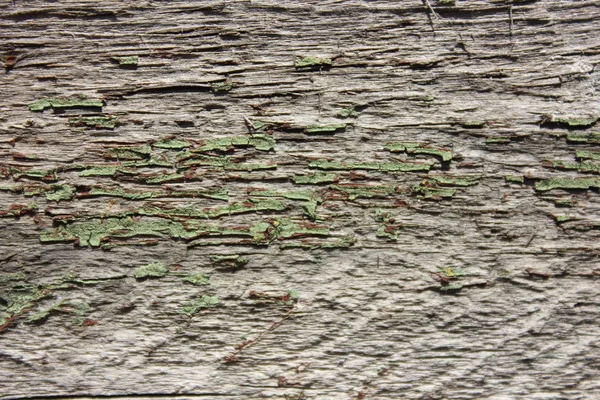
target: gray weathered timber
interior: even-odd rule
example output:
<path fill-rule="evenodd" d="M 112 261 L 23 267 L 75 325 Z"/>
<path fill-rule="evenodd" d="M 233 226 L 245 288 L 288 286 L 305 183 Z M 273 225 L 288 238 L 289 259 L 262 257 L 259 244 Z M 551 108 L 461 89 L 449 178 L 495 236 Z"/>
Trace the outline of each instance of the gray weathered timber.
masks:
<path fill-rule="evenodd" d="M 0 79 L 0 399 L 113 396 L 117 398 L 345 399 L 600 399 L 599 255 L 600 201 L 600 105 L 598 101 L 600 1 L 418 1 L 203 1 L 199 2 L 13 1 L 0 4 L 0 53 L 4 67 Z"/>

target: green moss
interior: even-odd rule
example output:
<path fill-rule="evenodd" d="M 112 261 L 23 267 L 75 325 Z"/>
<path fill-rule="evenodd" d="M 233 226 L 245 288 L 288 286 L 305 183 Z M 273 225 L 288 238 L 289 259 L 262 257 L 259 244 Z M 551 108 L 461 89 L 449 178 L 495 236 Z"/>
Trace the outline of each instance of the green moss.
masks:
<path fill-rule="evenodd" d="M 300 58 L 296 59 L 294 65 L 296 69 L 314 69 L 322 67 L 330 67 L 334 64 L 331 58 L 326 58 L 311 56 L 306 56 L 308 57 Z"/>
<path fill-rule="evenodd" d="M 58 109 L 75 108 L 100 108 L 104 106 L 104 102 L 102 100 L 94 99 L 89 99 L 83 95 L 66 98 L 51 98 L 41 99 L 33 103 L 29 104 L 29 111 L 42 111 L 48 108 Z"/>
<path fill-rule="evenodd" d="M 52 292 L 45 288 L 35 285 L 22 284 L 13 286 L 10 290 L 6 291 L 0 292 L 2 299 L 6 302 L 6 306 L 0 306 L 0 332 L 16 318 L 23 314 L 28 310 L 32 308 L 41 300 L 50 296 Z"/>
<path fill-rule="evenodd" d="M 214 83 L 211 85 L 211 89 L 214 93 L 227 92 L 233 89 L 233 81 L 228 79 L 226 81 Z"/>
<path fill-rule="evenodd" d="M 197 313 L 203 309 L 213 307 L 219 304 L 219 298 L 216 296 L 205 295 L 201 297 L 191 301 L 185 304 L 180 308 L 179 312 L 190 317 Z"/>
<path fill-rule="evenodd" d="M 126 199 L 131 200 L 141 200 L 156 197 L 159 193 L 151 192 L 128 192 L 121 189 L 112 189 L 92 188 L 83 197 L 114 197 Z"/>
<path fill-rule="evenodd" d="M 430 175 L 427 179 L 434 183 L 441 186 L 458 186 L 463 187 L 474 186 L 478 184 L 482 176 L 461 176 L 461 177 L 441 175 Z"/>
<path fill-rule="evenodd" d="M 191 283 L 191 284 L 199 286 L 202 285 L 209 285 L 210 283 L 210 276 L 204 275 L 200 273 L 195 273 L 197 274 L 190 274 L 185 276 L 183 280 L 185 282 Z"/>
<path fill-rule="evenodd" d="M 126 56 L 122 57 L 111 57 L 111 60 L 119 64 L 119 66 L 124 67 L 137 67 L 139 59 L 139 57 L 137 56 Z"/>
<path fill-rule="evenodd" d="M 327 125 L 317 126 L 319 125 L 310 126 L 304 129 L 304 133 L 309 134 L 334 134 L 345 130 L 347 125 L 345 124 L 335 124 L 331 125 Z"/>
<path fill-rule="evenodd" d="M 594 132 L 587 133 L 571 133 L 567 134 L 567 142 L 580 143 L 596 144 L 600 143 L 600 133 Z"/>
<path fill-rule="evenodd" d="M 589 151 L 585 150 L 577 150 L 576 153 L 576 158 L 579 159 L 583 160 L 587 159 L 592 160 L 600 160 L 600 152 Z"/>
<path fill-rule="evenodd" d="M 349 117 L 353 118 L 357 118 L 360 114 L 360 113 L 356 111 L 354 107 L 350 107 L 346 108 L 343 108 L 337 115 L 342 118 L 349 118 Z"/>
<path fill-rule="evenodd" d="M 437 156 L 441 158 L 443 162 L 448 162 L 452 160 L 453 156 L 451 151 L 444 149 L 422 146 L 418 143 L 388 143 L 384 148 L 391 152 L 404 152 L 408 154 L 426 154 L 433 155 Z"/>
<path fill-rule="evenodd" d="M 577 189 L 584 190 L 592 188 L 600 188 L 600 179 L 596 178 L 553 178 L 549 179 L 546 179 L 536 183 L 535 186 L 535 190 L 540 191 L 547 191 L 557 189 L 563 189 L 568 190 Z"/>
<path fill-rule="evenodd" d="M 164 277 L 169 271 L 167 267 L 163 264 L 159 262 L 154 262 L 149 264 L 135 268 L 134 272 L 134 276 L 136 279 L 151 278 L 157 278 Z"/>
<path fill-rule="evenodd" d="M 508 175 L 504 176 L 505 181 L 511 183 L 523 184 L 524 182 L 524 177 L 520 175 Z"/>
<path fill-rule="evenodd" d="M 332 173 L 322 173 L 318 172 L 313 174 L 303 175 L 298 175 L 291 178 L 292 182 L 296 184 L 306 184 L 310 185 L 314 184 L 333 183 L 338 181 L 339 179 L 337 175 Z"/>
<path fill-rule="evenodd" d="M 71 126 L 84 127 L 88 127 L 98 129 L 108 129 L 113 130 L 117 125 L 118 121 L 118 117 L 106 116 L 100 117 L 85 117 L 73 118 L 69 119 L 69 123 Z"/>
<path fill-rule="evenodd" d="M 511 138 L 509 137 L 496 136 L 492 137 L 487 137 L 485 143 L 488 144 L 508 144 L 511 142 Z"/>
<path fill-rule="evenodd" d="M 342 192 L 346 194 L 350 200 L 354 200 L 358 198 L 363 198 L 386 197 L 392 196 L 396 194 L 396 186 L 380 186 L 358 185 L 353 185 L 349 184 L 347 185 L 334 185 L 330 186 L 330 189 Z"/>
<path fill-rule="evenodd" d="M 384 162 L 333 162 L 325 160 L 317 160 L 309 162 L 309 168 L 314 168 L 324 170 L 371 170 L 389 172 L 410 172 L 429 171 L 431 167 L 431 164 L 422 163 Z"/>
<path fill-rule="evenodd" d="M 118 147 L 110 149 L 104 154 L 104 158 L 112 158 L 124 160 L 142 160 L 148 158 L 150 155 L 152 150 L 150 146 L 146 145 L 140 146 L 130 146 Z"/>

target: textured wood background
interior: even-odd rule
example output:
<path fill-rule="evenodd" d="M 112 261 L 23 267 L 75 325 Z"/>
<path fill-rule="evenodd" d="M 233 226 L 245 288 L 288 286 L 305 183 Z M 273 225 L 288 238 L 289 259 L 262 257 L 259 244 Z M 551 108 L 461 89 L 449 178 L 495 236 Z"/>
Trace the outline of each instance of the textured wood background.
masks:
<path fill-rule="evenodd" d="M 599 242 L 600 133 L 593 133 L 598 117 L 599 1 L 357 1 L 205 1 L 199 2 L 13 1 L 0 4 L 0 49 L 2 57 L 0 123 L 0 399 L 103 396 L 148 398 L 307 399 L 590 399 L 600 397 Z"/>

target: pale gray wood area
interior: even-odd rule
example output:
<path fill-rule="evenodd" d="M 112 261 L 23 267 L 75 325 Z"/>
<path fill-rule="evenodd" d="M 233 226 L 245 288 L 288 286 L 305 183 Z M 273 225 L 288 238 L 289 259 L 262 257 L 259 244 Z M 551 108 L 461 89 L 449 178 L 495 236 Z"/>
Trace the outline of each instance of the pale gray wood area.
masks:
<path fill-rule="evenodd" d="M 599 303 L 600 152 L 598 85 L 600 1 L 458 1 L 453 6 L 437 0 L 361 1 L 28 1 L 15 0 L 0 4 L 0 48 L 4 69 L 0 77 L 0 399 L 110 396 L 115 398 L 342 399 L 600 399 Z M 158 262 L 154 277 L 135 279 L 136 268 Z M 388 143 L 416 143 L 403 152 L 386 151 Z M 119 65 L 112 57 L 138 57 L 138 66 Z M 301 184 L 303 176 L 321 172 L 322 183 Z M 320 58 L 315 68 L 295 68 L 306 57 Z M 31 111 L 29 105 L 43 98 L 62 98 L 39 106 L 45 111 Z M 184 280 L 190 274 L 211 277 L 199 286 Z M 70 108 L 59 105 L 76 95 L 88 96 Z M 354 107 L 358 115 L 341 118 L 340 111 Z M 188 144 L 160 141 L 171 136 Z"/>

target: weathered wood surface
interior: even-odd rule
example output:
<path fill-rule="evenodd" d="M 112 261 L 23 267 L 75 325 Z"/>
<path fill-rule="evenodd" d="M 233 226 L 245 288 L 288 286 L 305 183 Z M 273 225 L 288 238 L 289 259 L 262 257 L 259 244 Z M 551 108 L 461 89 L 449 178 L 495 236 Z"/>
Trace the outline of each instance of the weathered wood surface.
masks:
<path fill-rule="evenodd" d="M 0 48 L 6 72 L 1 75 L 0 138 L 2 225 L 0 232 L 0 399 L 52 396 L 123 396 L 183 398 L 373 399 L 588 399 L 600 397 L 598 294 L 599 165 L 600 135 L 593 134 L 598 116 L 599 1 L 458 1 L 452 6 L 439 1 L 402 1 L 50 2 L 17 0 L 0 5 Z M 315 68 L 295 68 L 306 57 L 322 58 Z M 156 277 L 142 278 L 138 268 L 154 263 Z M 385 149 L 389 143 L 418 143 L 396 153 Z M 112 58 L 139 56 L 137 68 Z M 322 183 L 304 184 L 302 177 L 317 173 Z M 68 98 L 85 102 L 75 107 L 60 107 Z M 174 150 L 168 136 L 185 142 Z M 328 132 L 313 128 L 345 124 Z M 237 255 L 237 261 L 214 258 Z"/>

